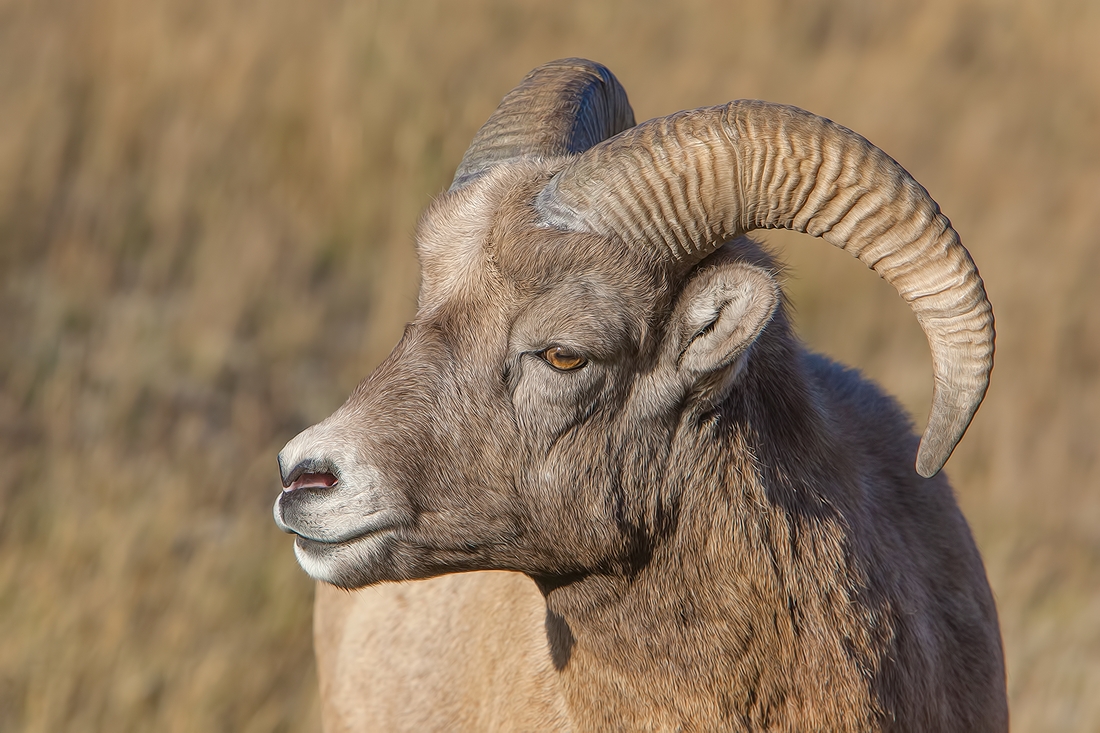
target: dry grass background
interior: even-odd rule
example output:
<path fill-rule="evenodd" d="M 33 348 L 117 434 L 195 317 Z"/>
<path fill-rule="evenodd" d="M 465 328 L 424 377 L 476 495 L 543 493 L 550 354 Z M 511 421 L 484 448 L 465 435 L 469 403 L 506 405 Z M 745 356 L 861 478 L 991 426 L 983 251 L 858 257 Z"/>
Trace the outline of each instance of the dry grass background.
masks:
<path fill-rule="evenodd" d="M 641 118 L 747 96 L 800 105 L 854 128 L 891 153 L 933 192 L 976 256 L 998 315 L 999 358 L 989 398 L 948 469 L 983 550 L 1002 616 L 1014 726 L 1018 731 L 1100 730 L 1100 289 L 1094 284 L 1100 264 L 1100 5 L 1090 0 L 929 0 L 923 3 L 656 1 L 299 2 L 288 0 L 0 0 L 0 628 L 0 731 L 297 731 L 319 729 L 310 637 L 311 587 L 269 516 L 277 487 L 274 455 L 297 430 L 329 413 L 386 352 L 413 311 L 417 273 L 410 235 L 419 210 L 447 184 L 468 140 L 505 92 L 537 63 L 571 54 L 601 59 L 621 77 Z M 894 292 L 844 255 L 807 238 L 772 236 L 788 263 L 801 332 L 811 344 L 877 377 L 923 420 L 930 391 L 930 364 L 918 327 Z"/>

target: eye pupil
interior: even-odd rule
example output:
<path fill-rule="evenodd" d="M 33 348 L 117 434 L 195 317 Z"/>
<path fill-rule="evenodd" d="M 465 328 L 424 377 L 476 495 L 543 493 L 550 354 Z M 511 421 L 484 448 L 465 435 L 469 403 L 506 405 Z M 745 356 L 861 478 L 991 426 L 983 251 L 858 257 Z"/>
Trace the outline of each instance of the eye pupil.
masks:
<path fill-rule="evenodd" d="M 571 350 L 561 346 L 553 346 L 546 349 L 541 355 L 550 365 L 559 370 L 564 371 L 574 370 L 586 364 L 587 360 L 579 354 Z"/>

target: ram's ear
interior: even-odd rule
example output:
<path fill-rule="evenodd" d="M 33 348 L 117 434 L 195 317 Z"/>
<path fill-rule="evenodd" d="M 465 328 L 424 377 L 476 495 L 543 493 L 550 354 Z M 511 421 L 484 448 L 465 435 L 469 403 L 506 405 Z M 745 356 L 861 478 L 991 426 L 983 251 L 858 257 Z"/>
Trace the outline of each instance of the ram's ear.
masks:
<path fill-rule="evenodd" d="M 756 339 L 775 313 L 780 297 L 778 284 L 770 273 L 760 268 L 742 263 L 723 263 L 716 266 L 705 266 L 696 272 L 682 292 L 676 310 L 679 340 L 677 367 L 687 377 L 697 379 L 734 365 Z"/>

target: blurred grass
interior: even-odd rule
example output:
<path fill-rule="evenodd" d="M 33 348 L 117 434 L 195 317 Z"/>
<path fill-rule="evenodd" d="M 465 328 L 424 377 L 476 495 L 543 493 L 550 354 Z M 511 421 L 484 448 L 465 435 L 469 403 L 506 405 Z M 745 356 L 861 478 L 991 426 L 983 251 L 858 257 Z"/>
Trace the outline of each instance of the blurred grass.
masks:
<path fill-rule="evenodd" d="M 312 588 L 270 518 L 277 450 L 294 432 L 331 412 L 395 341 L 415 305 L 416 265 L 410 235 L 420 208 L 447 183 L 469 139 L 503 94 L 532 67 L 551 58 L 581 54 L 607 63 L 625 84 L 640 119 L 744 96 L 800 105 L 854 128 L 898 158 L 942 203 L 981 267 L 998 316 L 998 361 L 989 398 L 948 468 L 984 552 L 1001 611 L 1015 730 L 1100 730 L 1100 300 L 1100 69 L 1093 46 L 1100 33 L 1100 6 L 1088 0 L 929 0 L 924 3 L 652 1 L 293 2 L 289 0 L 0 0 L 0 466 L 0 731 L 296 731 L 319 729 L 309 625 Z M 843 254 L 802 237 L 769 236 L 789 262 L 799 328 L 810 343 L 878 378 L 922 420 L 930 392 L 930 365 L 919 328 L 895 294 Z"/>

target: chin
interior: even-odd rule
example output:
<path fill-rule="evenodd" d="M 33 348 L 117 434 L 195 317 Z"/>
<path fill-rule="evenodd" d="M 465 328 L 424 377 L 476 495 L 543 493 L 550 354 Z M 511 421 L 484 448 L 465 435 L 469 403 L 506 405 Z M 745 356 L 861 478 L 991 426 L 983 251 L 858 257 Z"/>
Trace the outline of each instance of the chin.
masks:
<path fill-rule="evenodd" d="M 370 535 L 338 544 L 319 542 L 299 536 L 295 538 L 294 552 L 300 566 L 313 579 L 351 590 L 388 580 L 403 579 L 394 576 L 390 561 L 389 542 L 383 537 Z"/>

